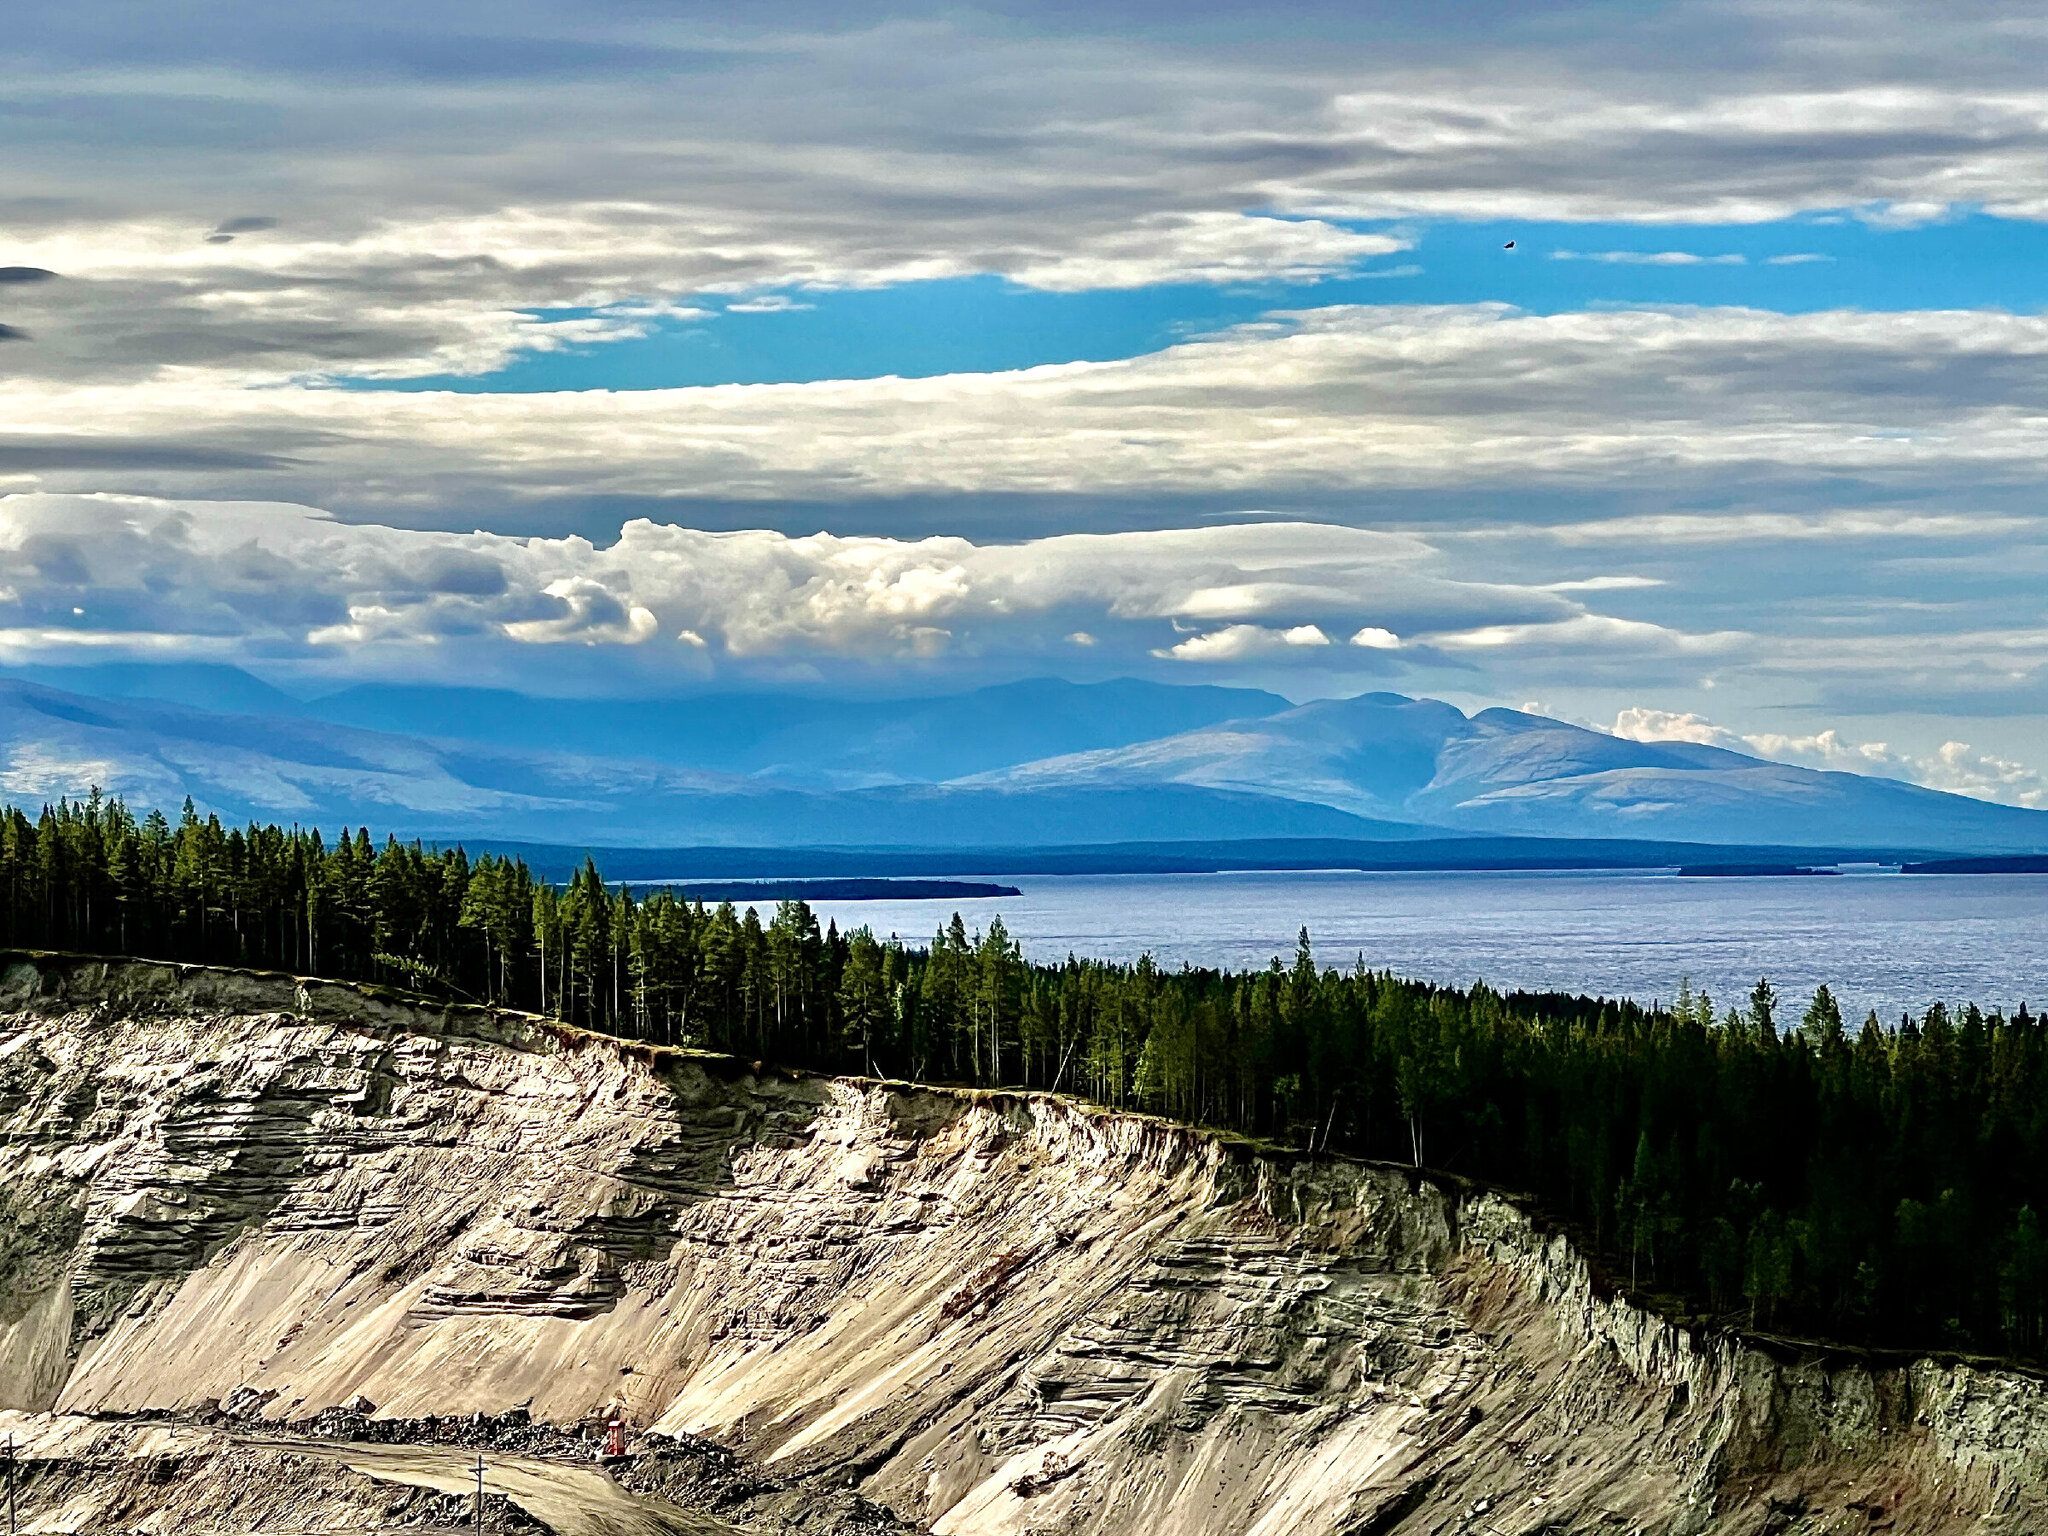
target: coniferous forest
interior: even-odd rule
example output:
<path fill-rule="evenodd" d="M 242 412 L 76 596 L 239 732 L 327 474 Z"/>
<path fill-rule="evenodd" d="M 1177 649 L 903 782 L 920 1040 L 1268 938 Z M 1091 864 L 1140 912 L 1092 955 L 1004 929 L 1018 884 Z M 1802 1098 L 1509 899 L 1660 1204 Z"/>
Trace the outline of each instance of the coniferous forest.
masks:
<path fill-rule="evenodd" d="M 1762 981 L 1733 1008 L 1682 987 L 1673 1006 L 1432 986 L 1371 970 L 1369 956 L 1326 969 L 1303 934 L 1292 961 L 1245 973 L 1086 961 L 1028 964 L 998 919 L 971 933 L 958 917 L 918 946 L 820 927 L 803 903 L 783 902 L 768 916 L 608 886 L 590 865 L 561 889 L 498 857 L 268 826 L 231 829 L 187 811 L 178 823 L 94 798 L 27 815 L 0 811 L 0 940 L 9 945 L 282 969 L 530 1010 L 603 1031 L 829 1071 L 1052 1089 L 1304 1147 L 1428 1165 L 1525 1192 L 1577 1228 L 1615 1278 L 1694 1316 L 1853 1342 L 2048 1357 L 2048 1026 L 2026 1010 L 1931 1004 L 1921 1017 L 1846 1023 L 1826 989 L 1793 1006 Z"/>

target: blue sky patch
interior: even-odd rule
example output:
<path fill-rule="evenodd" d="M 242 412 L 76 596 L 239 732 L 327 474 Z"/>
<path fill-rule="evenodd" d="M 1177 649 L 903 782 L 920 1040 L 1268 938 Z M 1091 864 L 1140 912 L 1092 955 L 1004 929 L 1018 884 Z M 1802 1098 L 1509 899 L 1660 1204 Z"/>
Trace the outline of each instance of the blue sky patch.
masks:
<path fill-rule="evenodd" d="M 1620 305 L 1747 306 L 1785 314 L 1847 308 L 1881 311 L 1988 308 L 2033 312 L 2048 304 L 2048 225 L 1978 216 L 1900 228 L 1839 214 L 1743 226 L 1541 223 L 1358 224 L 1358 228 L 1406 235 L 1414 245 L 1347 276 L 1306 283 L 1178 284 L 1137 289 L 1050 293 L 986 275 L 876 288 L 685 296 L 685 303 L 710 312 L 704 319 L 662 320 L 641 338 L 528 354 L 496 373 L 346 382 L 352 388 L 488 393 L 673 387 L 986 372 L 1139 356 L 1279 310 L 1345 304 L 1457 304 L 1496 301 L 1541 314 Z M 591 310 L 536 311 L 540 319 L 580 318 Z"/>

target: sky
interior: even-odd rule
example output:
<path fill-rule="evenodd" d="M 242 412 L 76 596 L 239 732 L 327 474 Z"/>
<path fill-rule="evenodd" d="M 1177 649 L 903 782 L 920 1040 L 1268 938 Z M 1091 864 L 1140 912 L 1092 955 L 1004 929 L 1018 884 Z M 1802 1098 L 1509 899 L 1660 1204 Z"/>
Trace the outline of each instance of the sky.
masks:
<path fill-rule="evenodd" d="M 1304 700 L 1376 688 L 1533 709 L 1630 735 L 1705 740 L 2027 804 L 2048 804 L 2048 526 L 2039 503 L 2048 422 L 2048 21 L 2011 5 L 1838 3 L 1034 4 L 738 7 L 587 0 L 278 5 L 84 2 L 11 17 L 0 66 L 0 666 L 223 660 L 305 694 L 377 677 L 631 696 L 736 686 L 916 695 L 1035 675 L 1251 684 Z"/>

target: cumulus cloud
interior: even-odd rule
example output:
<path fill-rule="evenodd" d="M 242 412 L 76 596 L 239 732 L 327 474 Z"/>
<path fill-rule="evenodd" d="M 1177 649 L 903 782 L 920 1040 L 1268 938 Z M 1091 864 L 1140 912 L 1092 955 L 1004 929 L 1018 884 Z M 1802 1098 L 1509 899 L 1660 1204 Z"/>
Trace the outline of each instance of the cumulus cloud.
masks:
<path fill-rule="evenodd" d="M 1961 741 L 1947 741 L 1929 757 L 1918 759 L 1916 781 L 1932 787 L 1981 798 L 2038 808 L 2048 806 L 2048 785 L 2041 773 L 2019 762 L 1976 750 Z"/>
<path fill-rule="evenodd" d="M 2034 808 L 2048 807 L 2048 778 L 2024 764 L 1952 739 L 1926 755 L 1899 751 L 1882 742 L 1848 742 L 1833 728 L 1801 735 L 1768 732 L 1744 735 L 1725 729 L 1699 714 L 1630 706 L 1619 711 L 1612 730 L 1615 735 L 1636 741 L 1681 741 L 1716 746 L 1768 759 L 1817 768 L 1888 777 L 1971 797 Z"/>
<path fill-rule="evenodd" d="M 1416 536 L 1314 524 L 1276 523 L 1042 538 L 1019 544 L 978 544 L 964 538 L 792 537 L 771 531 L 708 532 L 636 519 L 606 548 L 584 539 L 441 533 L 342 523 L 313 508 L 279 504 L 208 504 L 113 496 L 20 495 L 0 498 L 0 654 L 17 661 L 90 646 L 367 665 L 410 654 L 572 646 L 726 664 L 829 660 L 912 661 L 951 654 L 1032 656 L 1054 646 L 1176 661 L 1239 662 L 1332 649 L 1331 629 L 1370 649 L 1398 646 L 1395 635 L 1469 631 L 1476 620 L 1567 625 L 1589 616 L 1574 599 L 1538 589 L 1454 579 L 1438 572 L 1436 550 Z"/>
<path fill-rule="evenodd" d="M 1714 621 L 1728 607 L 1630 579 L 1501 580 L 1498 563 L 1474 562 L 1419 534 L 1279 521 L 991 541 L 704 530 L 634 519 L 614 541 L 425 531 L 345 522 L 301 505 L 27 493 L 0 499 L 0 663 L 202 658 L 248 665 L 281 681 L 376 676 L 523 684 L 571 675 L 616 688 L 716 677 L 901 676 L 939 667 L 966 678 L 1078 667 L 1092 677 L 1148 672 L 1267 682 L 1304 695 L 1345 691 L 1366 677 L 1401 678 L 1404 690 L 1515 699 L 1535 690 L 1582 716 L 1647 689 L 1719 684 L 1732 709 L 1783 701 L 1787 678 L 1806 690 L 1849 682 L 1893 701 L 1923 675 L 1954 691 L 1976 678 L 2010 689 L 2048 682 L 2048 628 L 1955 626 L 1937 606 L 1873 602 L 1802 621 L 1736 604 L 1747 625 Z M 1773 736 L 1736 737 L 1698 716 L 1633 713 L 1615 722 L 1618 733 L 1693 740 L 2026 801 L 2036 787 L 2020 765 L 1966 747 L 1928 757 L 1846 740 L 1819 723 Z"/>
<path fill-rule="evenodd" d="M 1167 648 L 1154 651 L 1155 655 L 1179 661 L 1202 662 L 1233 662 L 1284 656 L 1288 653 L 1327 647 L 1333 643 L 1320 628 L 1312 624 L 1283 629 L 1273 629 L 1251 624 L 1233 624 L 1221 629 L 1196 635 Z"/>
<path fill-rule="evenodd" d="M 1705 717 L 1694 713 L 1675 712 L 1639 706 L 1628 706 L 1618 713 L 1611 733 L 1623 739 L 1646 742 L 1676 741 L 1715 746 L 1746 752 L 1750 750 L 1743 738 L 1714 724 Z M 1533 712 L 1547 713 L 1538 706 L 1524 706 Z"/>
<path fill-rule="evenodd" d="M 586 577 L 560 577 L 541 588 L 542 595 L 563 605 L 565 612 L 543 618 L 508 621 L 502 631 L 514 641 L 542 644 L 565 642 L 639 644 L 653 637 L 662 627 L 654 612 L 617 595 L 601 581 Z M 685 628 L 678 632 L 678 639 L 696 632 Z"/>

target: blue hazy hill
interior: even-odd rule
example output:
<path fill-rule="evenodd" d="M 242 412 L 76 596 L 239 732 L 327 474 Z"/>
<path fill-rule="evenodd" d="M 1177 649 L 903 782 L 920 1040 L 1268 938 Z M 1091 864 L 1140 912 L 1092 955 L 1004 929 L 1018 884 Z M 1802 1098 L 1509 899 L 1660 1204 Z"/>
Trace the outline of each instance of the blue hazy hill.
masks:
<path fill-rule="evenodd" d="M 1256 717 L 1292 707 L 1279 695 L 1247 688 L 1167 685 L 1129 678 L 1082 684 L 1051 678 L 1029 679 L 940 696 L 904 699 L 858 699 L 785 693 L 712 693 L 667 697 L 557 698 L 486 688 L 367 683 L 308 699 L 296 698 L 233 666 L 206 663 L 114 664 L 16 669 L 13 675 L 54 689 L 106 699 L 174 704 L 200 710 L 326 722 L 376 732 L 479 744 L 505 750 L 655 761 L 668 765 L 834 786 L 946 780 L 1050 756 L 1125 745 L 1232 719 Z"/>
<path fill-rule="evenodd" d="M 1028 847 L 1260 839 L 1412 840 L 1449 834 L 2011 854 L 2048 851 L 2048 815 L 1876 778 L 1796 767 L 1694 743 L 1638 743 L 1511 709 L 1467 715 L 1442 702 L 1383 693 L 1290 707 L 1266 694 L 1249 695 L 1260 712 L 1141 740 L 1015 761 L 1050 740 L 1125 738 L 1162 718 L 1210 716 L 1244 696 L 1206 689 L 1183 701 L 1159 685 L 1026 685 L 916 703 L 821 702 L 813 713 L 694 700 L 695 714 L 649 724 L 606 715 L 644 707 L 583 700 L 589 726 L 556 731 L 552 741 L 595 743 L 574 751 L 462 738 L 444 719 L 436 737 L 334 723 L 288 700 L 269 713 L 229 713 L 137 696 L 93 698 L 18 680 L 0 680 L 0 766 L 11 798 L 30 804 L 99 787 L 141 805 L 176 807 L 186 796 L 229 819 L 371 826 L 409 836 L 652 846 Z M 664 753 L 662 732 L 682 732 L 693 746 Z M 1001 763 L 934 782 L 947 767 Z M 521 709 L 558 710 L 555 702 L 522 700 Z"/>
<path fill-rule="evenodd" d="M 1324 700 L 1251 720 L 1225 722 L 1160 740 L 1050 759 L 976 777 L 968 783 L 1022 790 L 1159 786 L 1229 789 L 1298 799 L 1367 817 L 1468 831 L 1553 837 L 1658 839 L 1710 843 L 2021 850 L 2048 848 L 2048 812 L 1998 805 L 1884 778 L 1803 768 L 1696 743 L 1635 741 L 1515 710 L 1488 709 L 1470 717 L 1443 702 L 1378 692 L 1344 700 Z"/>
<path fill-rule="evenodd" d="M 225 819 L 342 826 L 366 824 L 406 836 L 677 844 L 845 844 L 949 846 L 1197 837 L 1406 837 L 1414 829 L 1380 824 L 1328 807 L 1240 791 L 1174 786 L 1080 786 L 1038 794 L 900 782 L 848 791 L 622 757 L 510 750 L 486 744 L 355 729 L 296 714 L 232 715 L 143 699 L 90 698 L 18 680 L 0 680 L 0 758 L 13 800 L 30 805 L 98 788 L 136 805 L 175 809 L 187 795 Z"/>
<path fill-rule="evenodd" d="M 309 702 L 305 711 L 324 719 L 362 728 L 488 743 L 499 747 L 657 760 L 671 765 L 823 783 L 936 782 L 1048 756 L 1117 746 L 1292 707 L 1285 698 L 1258 690 L 1210 686 L 1182 687 L 1129 678 L 1083 684 L 1042 677 L 935 697 L 875 700 L 782 693 L 724 693 L 646 700 L 534 698 L 503 691 L 364 684 Z"/>

